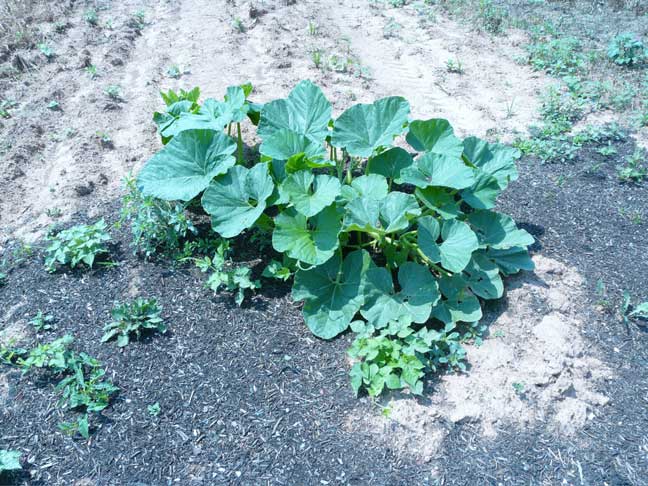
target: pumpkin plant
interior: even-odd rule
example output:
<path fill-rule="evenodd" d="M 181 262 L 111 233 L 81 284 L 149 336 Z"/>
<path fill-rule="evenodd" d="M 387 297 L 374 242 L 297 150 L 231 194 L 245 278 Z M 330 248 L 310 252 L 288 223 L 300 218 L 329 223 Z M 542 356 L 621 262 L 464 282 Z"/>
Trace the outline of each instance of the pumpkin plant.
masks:
<path fill-rule="evenodd" d="M 411 120 L 409 103 L 402 97 L 387 97 L 370 104 L 356 104 L 333 119 L 331 105 L 319 88 L 309 81 L 300 81 L 285 99 L 271 101 L 262 106 L 249 102 L 250 85 L 229 88 L 223 101 L 208 99 L 200 106 L 194 94 L 170 104 L 165 115 L 155 114 L 165 146 L 146 163 L 136 180 L 142 193 L 166 200 L 199 203 L 211 217 L 213 230 L 224 238 L 234 238 L 256 227 L 272 233 L 272 245 L 294 273 L 292 297 L 303 302 L 304 322 L 317 337 L 331 340 L 351 327 L 359 336 L 350 353 L 358 360 L 351 372 L 353 387 L 377 395 L 385 388 L 407 388 L 420 394 L 424 374 L 443 365 L 460 366 L 463 353 L 459 342 L 482 317 L 480 299 L 499 299 L 503 292 L 502 276 L 534 268 L 526 248 L 534 242 L 532 236 L 518 227 L 511 217 L 494 210 L 497 197 L 518 176 L 515 164 L 518 150 L 472 137 L 459 139 L 446 119 Z M 246 116 L 257 126 L 260 160 L 243 161 L 240 124 Z M 238 128 L 236 140 L 231 135 L 233 124 Z"/>

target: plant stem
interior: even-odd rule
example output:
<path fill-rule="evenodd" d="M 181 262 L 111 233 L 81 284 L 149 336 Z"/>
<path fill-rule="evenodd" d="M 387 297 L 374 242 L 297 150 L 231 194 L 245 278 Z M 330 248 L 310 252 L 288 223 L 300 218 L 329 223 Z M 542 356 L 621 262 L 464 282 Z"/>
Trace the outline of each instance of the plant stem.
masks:
<path fill-rule="evenodd" d="M 228 125 L 228 136 L 231 136 L 231 131 L 232 125 L 230 122 Z"/>
<path fill-rule="evenodd" d="M 240 123 L 238 121 L 237 123 L 237 153 L 238 163 L 243 164 L 243 145 L 241 131 Z"/>

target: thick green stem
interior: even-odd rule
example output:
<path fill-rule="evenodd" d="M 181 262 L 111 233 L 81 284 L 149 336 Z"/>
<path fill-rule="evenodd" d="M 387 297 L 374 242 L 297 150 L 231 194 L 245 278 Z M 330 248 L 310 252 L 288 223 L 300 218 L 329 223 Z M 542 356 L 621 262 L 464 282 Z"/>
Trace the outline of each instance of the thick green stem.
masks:
<path fill-rule="evenodd" d="M 228 125 L 228 136 L 231 136 L 231 131 L 232 125 L 230 122 Z"/>
<path fill-rule="evenodd" d="M 242 139 L 240 123 L 238 121 L 237 124 L 237 154 L 238 162 L 239 164 L 243 164 L 243 143 Z"/>

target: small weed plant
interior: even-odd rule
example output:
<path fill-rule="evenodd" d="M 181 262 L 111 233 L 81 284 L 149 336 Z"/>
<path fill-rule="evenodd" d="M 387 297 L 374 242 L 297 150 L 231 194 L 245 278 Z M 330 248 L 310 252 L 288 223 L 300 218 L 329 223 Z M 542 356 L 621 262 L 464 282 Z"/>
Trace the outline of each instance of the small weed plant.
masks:
<path fill-rule="evenodd" d="M 124 347 L 128 345 L 132 335 L 138 340 L 141 336 L 142 332 L 151 331 L 155 331 L 166 334 L 167 328 L 163 320 L 160 315 L 162 310 L 155 299 L 150 299 L 138 298 L 129 303 L 118 304 L 112 309 L 111 314 L 113 321 L 104 327 L 105 333 L 100 341 L 105 342 L 115 339 L 118 347 Z"/>
<path fill-rule="evenodd" d="M 74 340 L 71 335 L 66 335 L 49 343 L 41 344 L 30 350 L 15 348 L 0 348 L 0 361 L 17 366 L 26 374 L 36 369 L 44 370 L 61 379 L 54 389 L 60 395 L 57 405 L 63 408 L 78 411 L 82 414 L 75 422 L 65 422 L 58 425 L 60 429 L 69 433 L 80 433 L 84 438 L 89 438 L 89 414 L 101 412 L 109 405 L 111 398 L 118 390 L 111 382 L 105 378 L 105 371 L 102 367 L 100 362 L 85 353 L 77 353 L 71 350 L 70 346 Z"/>
<path fill-rule="evenodd" d="M 627 157 L 625 164 L 617 167 L 618 177 L 622 182 L 628 182 L 641 183 L 644 179 L 648 178 L 648 166 L 646 163 L 646 152 L 638 148 L 632 155 Z"/>
<path fill-rule="evenodd" d="M 47 237 L 49 244 L 46 248 L 45 268 L 50 272 L 56 271 L 57 265 L 65 265 L 74 268 L 81 263 L 92 269 L 97 257 L 108 253 L 106 243 L 112 239 L 107 231 L 107 223 L 102 219 L 91 225 L 77 225 Z"/>
<path fill-rule="evenodd" d="M 38 332 L 48 331 L 53 329 L 53 324 L 55 321 L 55 317 L 49 314 L 44 314 L 40 309 L 35 316 L 30 320 L 30 324 L 34 327 L 34 329 Z"/>
<path fill-rule="evenodd" d="M 635 66 L 645 61 L 648 56 L 648 51 L 641 40 L 634 33 L 621 33 L 612 38 L 608 46 L 607 53 L 608 58 L 615 63 L 622 66 Z"/>
<path fill-rule="evenodd" d="M 420 394 L 424 375 L 444 367 L 461 369 L 465 353 L 461 343 L 480 337 L 481 299 L 499 299 L 503 293 L 503 276 L 534 268 L 526 248 L 535 241 L 508 216 L 494 210 L 497 198 L 517 176 L 515 161 L 520 154 L 517 149 L 475 138 L 458 139 L 447 119 L 410 119 L 410 106 L 405 98 L 394 96 L 350 107 L 333 120 L 332 107 L 320 89 L 309 81 L 300 81 L 285 99 L 273 100 L 262 106 L 250 101 L 251 85 L 229 87 L 223 100 L 208 98 L 201 105 L 194 94 L 164 94 L 167 112 L 154 115 L 164 147 L 147 162 L 135 180 L 143 196 L 198 206 L 210 216 L 212 229 L 221 239 L 249 238 L 256 232 L 271 234 L 271 244 L 282 263 L 273 270 L 292 280 L 292 297 L 303 304 L 304 321 L 316 337 L 329 340 L 350 329 L 358 335 L 351 352 L 357 361 L 352 372 L 353 387 L 376 395 L 386 388 L 406 388 Z M 225 247 L 212 258 L 197 262 L 205 272 L 212 271 L 210 286 L 236 289 L 256 287 L 248 269 L 221 270 L 227 268 Z M 261 141 L 258 161 L 242 158 L 240 123 L 247 117 L 254 126 Z M 403 138 L 408 150 L 394 144 Z"/>

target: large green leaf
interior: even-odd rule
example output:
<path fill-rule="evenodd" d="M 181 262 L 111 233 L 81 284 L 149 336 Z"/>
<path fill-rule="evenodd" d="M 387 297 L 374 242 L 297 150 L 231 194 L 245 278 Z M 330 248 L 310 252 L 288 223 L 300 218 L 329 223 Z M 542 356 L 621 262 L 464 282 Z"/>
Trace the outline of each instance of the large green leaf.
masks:
<path fill-rule="evenodd" d="M 422 213 L 415 197 L 410 194 L 394 191 L 378 202 L 371 198 L 364 196 L 354 199 L 346 205 L 345 210 L 344 227 L 345 231 L 352 231 L 375 232 L 388 234 L 400 231 L 408 228 L 411 220 Z"/>
<path fill-rule="evenodd" d="M 402 170 L 413 165 L 413 157 L 406 151 L 399 147 L 393 147 L 368 160 L 367 165 L 367 172 L 370 174 L 379 174 L 389 179 L 394 180 L 399 178 Z"/>
<path fill-rule="evenodd" d="M 236 149 L 236 145 L 233 140 L 222 133 L 209 130 L 191 130 L 182 132 L 173 138 L 164 148 L 153 156 L 140 171 L 137 180 L 138 187 L 144 195 L 151 196 L 166 200 L 178 200 L 187 201 L 193 198 L 206 189 L 210 182 L 214 177 L 224 173 L 235 164 L 235 158 L 231 155 Z"/>
<path fill-rule="evenodd" d="M 391 274 L 386 268 L 380 267 L 370 268 L 367 272 L 365 291 L 365 304 L 361 311 L 368 323 L 378 328 L 384 327 L 391 322 L 404 319 L 410 322 L 423 323 L 429 319 L 432 308 L 439 300 L 440 295 L 436 279 L 426 267 L 412 262 L 406 262 L 399 268 L 398 279 L 401 288 L 401 292 L 395 292 Z"/>
<path fill-rule="evenodd" d="M 350 185 L 345 184 L 342 188 L 342 196 L 344 200 L 349 201 L 362 196 L 375 201 L 378 201 L 385 198 L 389 191 L 388 182 L 384 176 L 376 174 L 370 174 L 354 178 Z"/>
<path fill-rule="evenodd" d="M 190 114 L 196 105 L 193 101 L 187 100 L 183 100 L 174 102 L 167 106 L 166 112 L 155 112 L 153 118 L 158 128 L 158 132 L 162 138 L 164 143 L 167 143 L 170 138 L 175 135 L 174 124 L 182 114 Z"/>
<path fill-rule="evenodd" d="M 492 176 L 496 179 L 501 190 L 505 190 L 509 183 L 519 178 L 515 160 L 520 157 L 520 151 L 512 147 L 499 144 L 490 144 L 475 137 L 467 137 L 463 143 L 463 155 L 472 163 L 486 173 Z"/>
<path fill-rule="evenodd" d="M 409 103 L 403 97 L 389 97 L 378 100 L 372 104 L 357 104 L 348 109 L 335 121 L 333 132 L 331 136 L 331 144 L 336 147 L 343 148 L 352 156 L 369 157 L 377 148 L 390 146 L 394 138 L 403 132 L 410 109 Z"/>
<path fill-rule="evenodd" d="M 449 271 L 457 273 L 462 271 L 469 263 L 473 252 L 479 248 L 479 243 L 476 235 L 466 223 L 456 220 L 445 220 L 439 233 L 439 224 L 433 217 L 428 216 L 419 219 L 418 243 L 421 249 L 430 260 L 441 265 Z M 441 245 L 436 242 L 440 233 L 442 240 Z"/>
<path fill-rule="evenodd" d="M 420 188 L 426 188 L 430 186 L 451 188 L 456 189 L 463 189 L 472 186 L 475 182 L 475 170 L 469 167 L 459 158 L 442 155 L 434 153 L 427 153 L 415 160 L 413 165 L 401 171 L 401 175 L 397 182 L 402 184 L 407 183 Z"/>
<path fill-rule="evenodd" d="M 316 162 L 322 162 L 326 156 L 326 152 L 322 143 L 313 141 L 313 140 L 288 128 L 283 128 L 274 132 L 265 139 L 258 149 L 261 154 L 276 160 L 286 161 L 297 155 L 302 154 L 311 161 Z"/>
<path fill-rule="evenodd" d="M 346 330 L 356 314 L 364 304 L 364 280 L 366 272 L 373 264 L 367 251 L 359 250 L 346 255 L 342 264 L 338 253 L 325 263 L 309 270 L 298 270 L 295 276 L 292 295 L 295 300 L 305 300 L 303 312 L 306 323 L 313 333 L 317 336 L 324 339 L 330 339 Z"/>
<path fill-rule="evenodd" d="M 529 233 L 524 230 L 518 229 L 516 224 L 512 218 L 504 214 L 486 210 L 478 210 L 468 215 L 468 221 L 476 231 L 482 248 L 487 246 L 494 249 L 507 249 L 513 247 L 524 247 L 534 244 L 534 239 Z"/>
<path fill-rule="evenodd" d="M 427 208 L 431 209 L 444 219 L 452 219 L 463 214 L 460 208 L 461 201 L 456 200 L 452 190 L 440 187 L 428 187 L 424 189 L 418 188 L 415 189 L 415 195 Z"/>
<path fill-rule="evenodd" d="M 495 299 L 500 298 L 503 294 L 503 283 L 499 273 L 499 269 L 497 265 L 483 254 L 476 251 L 465 270 L 469 287 L 477 295 L 485 299 Z"/>
<path fill-rule="evenodd" d="M 341 228 L 341 219 L 337 212 L 335 205 L 331 205 L 310 219 L 299 213 L 293 208 L 289 208 L 277 216 L 275 220 L 275 227 L 272 237 L 272 243 L 275 250 L 281 253 L 286 253 L 289 257 L 311 265 L 319 265 L 327 261 L 333 256 L 339 245 L 338 235 Z"/>
<path fill-rule="evenodd" d="M 298 212 L 308 217 L 315 215 L 334 202 L 336 198 L 340 193 L 341 187 L 339 180 L 334 177 L 322 174 L 316 175 L 309 171 L 304 170 L 289 175 L 282 183 L 279 188 L 281 199 L 293 204 L 293 205 Z"/>
<path fill-rule="evenodd" d="M 280 129 L 289 129 L 321 144 L 328 135 L 328 125 L 331 118 L 331 106 L 319 87 L 307 80 L 298 83 L 290 93 L 287 99 L 274 100 L 264 105 L 262 110 L 257 132 L 260 137 L 264 140 Z"/>
<path fill-rule="evenodd" d="M 461 197 L 471 206 L 476 209 L 490 209 L 494 207 L 498 196 L 501 192 L 499 184 L 496 178 L 478 168 L 476 171 L 476 179 L 474 183 L 471 187 L 465 189 L 460 192 Z"/>
<path fill-rule="evenodd" d="M 447 120 L 443 119 L 430 119 L 428 120 L 418 120 L 412 121 L 409 125 L 409 131 L 406 138 L 407 142 L 416 150 L 420 152 L 426 151 L 454 158 L 460 158 L 463 151 L 463 145 L 461 140 L 454 135 L 453 128 Z"/>
<path fill-rule="evenodd" d="M 455 274 L 451 276 L 442 276 L 438 281 L 441 292 L 443 297 L 432 310 L 432 316 L 433 316 L 446 324 L 458 322 L 476 322 L 480 320 L 482 316 L 482 312 L 480 302 L 471 291 L 467 289 L 467 283 L 463 277 L 459 274 Z"/>
<path fill-rule="evenodd" d="M 254 224 L 266 208 L 267 200 L 273 193 L 274 185 L 268 171 L 268 163 L 256 164 L 251 170 L 241 166 L 233 166 L 227 174 L 219 177 L 212 182 L 203 195 L 202 204 L 206 212 L 212 216 L 212 228 L 224 238 L 233 238 Z"/>
<path fill-rule="evenodd" d="M 485 252 L 485 256 L 494 262 L 499 268 L 504 275 L 513 275 L 521 270 L 532 271 L 534 268 L 534 264 L 527 249 L 523 247 L 513 247 L 501 250 L 493 249 L 489 249 Z"/>
<path fill-rule="evenodd" d="M 199 129 L 208 130 L 222 131 L 224 127 L 233 121 L 233 113 L 226 103 L 211 98 L 205 100 L 198 113 L 182 113 L 175 123 L 161 134 L 166 137 L 175 136 L 182 131 Z"/>
<path fill-rule="evenodd" d="M 232 122 L 241 122 L 246 118 L 248 111 L 248 105 L 246 102 L 246 95 L 244 89 L 239 86 L 231 86 L 228 87 L 224 98 L 225 112 L 230 112 Z"/>

